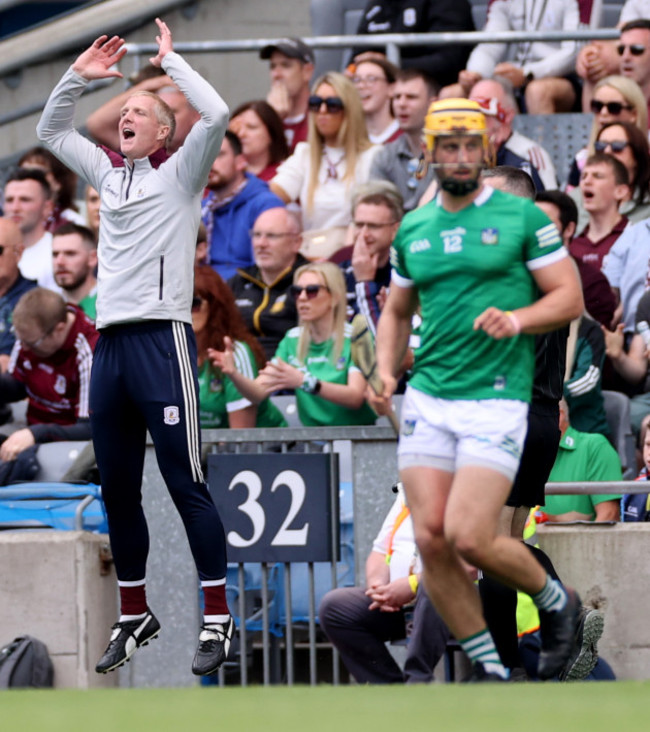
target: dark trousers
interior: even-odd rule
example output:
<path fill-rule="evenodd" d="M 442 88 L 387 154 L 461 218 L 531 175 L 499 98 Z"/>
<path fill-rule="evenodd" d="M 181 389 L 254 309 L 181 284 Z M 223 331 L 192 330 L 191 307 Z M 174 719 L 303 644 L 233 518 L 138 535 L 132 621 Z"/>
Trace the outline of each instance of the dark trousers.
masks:
<path fill-rule="evenodd" d="M 383 612 L 379 610 L 369 610 L 371 601 L 360 587 L 338 588 L 330 591 L 322 599 L 319 610 L 319 621 L 329 639 L 339 652 L 347 669 L 359 683 L 383 684 L 392 683 L 426 683 L 432 680 L 434 668 L 444 653 L 450 633 L 420 585 L 413 610 L 412 631 L 408 640 L 407 653 L 404 671 L 400 669 L 386 646 L 386 642 L 402 640 L 407 637 L 407 625 L 404 610 L 397 612 Z"/>
<path fill-rule="evenodd" d="M 111 544 L 118 580 L 137 581 L 145 578 L 149 536 L 141 501 L 141 489 L 147 430 L 151 434 L 160 470 L 173 501 L 183 521 L 200 580 L 222 579 L 226 572 L 226 547 L 223 526 L 203 478 L 200 462 L 200 432 L 198 420 L 198 394 L 196 345 L 190 325 L 172 321 L 147 321 L 141 323 L 113 326 L 102 331 L 95 351 L 91 381 L 90 407 L 94 446 L 108 519 Z"/>

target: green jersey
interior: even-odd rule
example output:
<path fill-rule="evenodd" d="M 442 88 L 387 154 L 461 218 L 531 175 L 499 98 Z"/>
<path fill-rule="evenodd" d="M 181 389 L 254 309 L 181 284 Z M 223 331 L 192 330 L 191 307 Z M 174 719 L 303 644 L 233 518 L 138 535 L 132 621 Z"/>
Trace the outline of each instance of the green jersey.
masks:
<path fill-rule="evenodd" d="M 252 404 L 236 388 L 231 379 L 216 369 L 206 360 L 198 371 L 199 389 L 199 412 L 201 428 L 229 428 L 228 413 L 246 408 Z M 257 412 L 256 427 L 286 427 L 287 423 L 279 409 L 267 398 L 258 405 Z M 237 340 L 234 344 L 234 354 L 237 371 L 253 379 L 257 376 L 257 368 L 253 354 L 248 344 Z"/>
<path fill-rule="evenodd" d="M 393 280 L 399 287 L 416 287 L 421 308 L 420 346 L 415 350 L 415 362 L 410 383 L 414 388 L 430 395 L 447 399 L 484 399 L 497 398 L 530 401 L 534 371 L 534 337 L 525 335 L 497 340 L 473 328 L 474 319 L 490 306 L 506 311 L 530 305 L 537 298 L 537 289 L 530 271 L 549 265 L 567 256 L 556 228 L 542 211 L 531 201 L 485 187 L 471 205 L 455 213 L 445 211 L 439 198 L 405 216 L 392 247 Z"/>
<path fill-rule="evenodd" d="M 552 470 L 549 476 L 549 482 L 579 482 L 618 481 L 622 480 L 621 464 L 617 452 L 602 434 L 580 432 L 570 426 L 561 439 L 557 456 Z M 575 495 L 547 495 L 545 505 L 541 507 L 542 511 L 554 515 L 575 511 L 588 515 L 592 521 L 595 517 L 595 506 L 604 501 L 621 499 L 621 494 L 601 494 L 587 495 L 577 494 Z"/>
<path fill-rule="evenodd" d="M 78 305 L 93 322 L 96 320 L 96 306 L 97 292 L 95 288 L 92 292 L 80 301 L 79 301 Z"/>
<path fill-rule="evenodd" d="M 305 369 L 322 381 L 347 385 L 349 371 L 358 370 L 352 361 L 350 345 L 351 325 L 345 324 L 343 351 L 334 364 L 331 357 L 335 339 L 330 339 L 322 343 L 311 343 L 304 363 L 299 361 L 297 355 L 299 337 L 302 329 L 301 325 L 290 329 L 279 344 L 274 356 L 297 368 Z M 296 389 L 296 404 L 300 420 L 304 426 L 341 426 L 374 424 L 377 416 L 365 402 L 360 409 L 350 409 L 327 400 L 316 394 L 309 394 L 300 389 Z"/>

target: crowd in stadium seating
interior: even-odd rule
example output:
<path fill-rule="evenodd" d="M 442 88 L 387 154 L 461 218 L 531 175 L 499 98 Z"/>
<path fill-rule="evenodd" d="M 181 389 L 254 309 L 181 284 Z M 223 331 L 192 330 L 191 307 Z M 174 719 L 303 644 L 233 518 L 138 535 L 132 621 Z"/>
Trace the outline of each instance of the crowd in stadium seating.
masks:
<path fill-rule="evenodd" d="M 345 70 L 332 70 L 314 79 L 314 51 L 301 39 L 287 38 L 261 49 L 260 59 L 269 63 L 268 97 L 244 102 L 232 111 L 229 128 L 209 175 L 202 206 L 192 318 L 198 344 L 201 422 L 204 427 L 282 426 L 286 423 L 267 397 L 276 391 L 295 392 L 303 424 L 371 424 L 375 417 L 364 401 L 365 380 L 350 356 L 350 330 L 345 321 L 361 311 L 374 332 L 390 282 L 389 248 L 404 214 L 436 198 L 436 176 L 423 162 L 420 137 L 428 107 L 437 98 L 462 96 L 477 101 L 486 116 L 492 166 L 518 167 L 530 176 L 541 206 L 556 224 L 580 271 L 587 309 L 571 331 L 564 392 L 575 429 L 613 440 L 602 391 L 618 391 L 631 399 L 633 426 L 642 446 L 650 414 L 648 363 L 650 352 L 647 288 L 650 282 L 650 163 L 647 110 L 650 106 L 650 0 L 628 0 L 622 8 L 620 39 L 613 42 L 527 42 L 450 47 L 443 52 L 414 46 L 403 50 L 403 68 L 396 68 L 379 50 L 355 49 Z M 76 178 L 47 149 L 30 149 L 5 182 L 0 223 L 0 372 L 16 377 L 19 360 L 51 332 L 31 343 L 14 340 L 11 312 L 25 292 L 35 287 L 50 288 L 94 319 L 96 246 L 101 204 L 97 192 L 89 188 L 83 207 L 75 202 Z M 595 114 L 587 147 L 576 151 L 569 178 L 559 182 L 550 154 L 537 142 L 512 129 L 517 114 L 555 114 L 581 110 Z M 97 143 L 118 151 L 117 124 L 122 103 L 135 89 L 156 92 L 172 107 L 177 123 L 169 151 L 177 150 L 199 115 L 161 69 L 144 69 L 130 89 L 95 111 L 87 120 L 88 133 Z M 376 0 L 364 10 L 359 32 L 474 30 L 468 1 L 401 3 L 409 9 L 395 17 L 389 3 Z M 588 22 L 591 4 L 570 0 L 492 0 L 484 30 L 576 30 Z M 66 416 L 68 427 L 88 417 L 79 410 Z M 48 415 L 29 421 L 36 434 Z M 48 439 L 60 439 L 65 432 L 50 430 Z"/>

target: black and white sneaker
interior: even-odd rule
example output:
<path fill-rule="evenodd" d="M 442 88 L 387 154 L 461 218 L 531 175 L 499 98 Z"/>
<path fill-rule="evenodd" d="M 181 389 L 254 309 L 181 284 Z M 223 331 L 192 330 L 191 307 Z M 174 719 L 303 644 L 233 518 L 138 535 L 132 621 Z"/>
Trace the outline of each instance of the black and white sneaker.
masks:
<path fill-rule="evenodd" d="M 566 665 L 562 670 L 559 677 L 561 681 L 575 681 L 585 679 L 593 670 L 598 660 L 597 644 L 601 637 L 604 629 L 604 618 L 602 613 L 598 610 L 590 608 L 582 607 L 578 627 L 576 633 L 576 648 Z"/>
<path fill-rule="evenodd" d="M 106 650 L 96 666 L 96 673 L 106 673 L 115 669 L 126 663 L 139 647 L 146 645 L 151 640 L 158 636 L 161 625 L 149 609 L 144 618 L 130 621 L 117 622 L 112 627 L 112 634 Z"/>
<path fill-rule="evenodd" d="M 207 675 L 215 673 L 227 658 L 230 645 L 235 629 L 234 619 L 230 616 L 225 623 L 203 624 L 199 636 L 199 642 L 192 666 L 192 672 L 196 675 Z"/>

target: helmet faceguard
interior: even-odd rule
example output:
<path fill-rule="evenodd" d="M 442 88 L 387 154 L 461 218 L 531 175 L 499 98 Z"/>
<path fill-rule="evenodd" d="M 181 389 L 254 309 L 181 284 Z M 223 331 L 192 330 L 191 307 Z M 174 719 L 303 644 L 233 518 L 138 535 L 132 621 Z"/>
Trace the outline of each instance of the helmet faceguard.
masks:
<path fill-rule="evenodd" d="M 433 164 L 442 189 L 455 196 L 463 196 L 476 190 L 479 184 L 480 170 L 486 165 L 489 152 L 489 145 L 484 115 L 478 103 L 465 99 L 447 99 L 431 103 L 425 119 L 423 134 L 423 140 L 428 154 L 433 155 L 439 137 L 464 136 L 471 135 L 480 137 L 484 153 L 483 160 L 480 164 L 475 164 L 478 172 L 473 180 L 458 180 L 452 177 L 443 175 L 440 164 L 434 162 Z"/>

